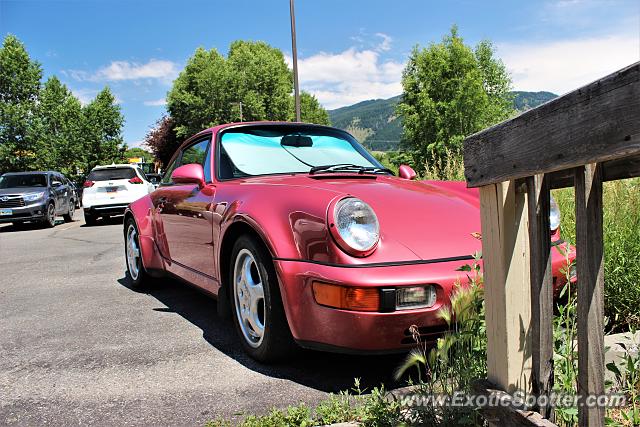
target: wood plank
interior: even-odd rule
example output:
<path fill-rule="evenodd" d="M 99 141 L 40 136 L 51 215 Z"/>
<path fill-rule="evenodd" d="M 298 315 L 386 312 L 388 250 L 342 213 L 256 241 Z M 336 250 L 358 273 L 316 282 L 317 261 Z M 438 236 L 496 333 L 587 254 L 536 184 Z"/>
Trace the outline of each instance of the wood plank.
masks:
<path fill-rule="evenodd" d="M 516 191 L 516 182 L 512 181 L 480 188 L 480 195 L 482 226 L 482 243 L 483 251 L 486 325 L 488 342 L 487 349 L 488 378 L 507 392 L 519 390 L 531 392 L 531 341 L 529 331 L 531 307 L 527 224 L 528 222 L 526 193 Z"/>
<path fill-rule="evenodd" d="M 627 179 L 636 177 L 640 177 L 640 155 L 636 155 L 604 162 L 601 167 L 602 169 L 602 180 L 606 182 L 622 179 Z M 556 189 L 570 187 L 574 187 L 574 181 L 575 173 L 574 169 L 564 169 L 566 170 L 557 171 L 550 174 L 550 180 L 551 188 Z"/>
<path fill-rule="evenodd" d="M 486 380 L 480 380 L 473 383 L 472 387 L 474 392 L 480 395 L 486 396 L 488 402 L 501 402 L 501 404 L 482 407 L 480 411 L 483 416 L 490 424 L 498 426 L 533 427 L 556 427 L 556 425 L 551 421 L 542 417 L 539 413 L 516 406 L 511 395 L 499 389 L 493 384 Z"/>
<path fill-rule="evenodd" d="M 553 388 L 553 300 L 551 254 L 551 241 L 549 220 L 550 208 L 550 189 L 548 175 L 538 175 L 527 178 L 528 211 L 529 219 L 530 268 L 531 290 L 531 309 L 532 369 L 532 386 L 533 394 L 537 396 L 547 396 L 547 402 L 551 402 L 550 396 Z M 553 406 L 547 405 L 532 408 L 545 418 L 553 420 L 554 416 Z"/>
<path fill-rule="evenodd" d="M 576 243 L 577 275 L 579 279 L 577 308 L 578 314 L 578 393 L 580 402 L 584 403 L 587 396 L 595 396 L 605 394 L 604 381 L 604 272 L 602 186 L 601 168 L 594 163 L 576 169 L 575 181 L 576 187 Z M 605 407 L 588 407 L 579 404 L 578 422 L 582 426 L 604 426 Z"/>
<path fill-rule="evenodd" d="M 470 188 L 579 166 L 589 163 L 602 162 L 640 153 L 640 61 L 619 71 L 524 113 L 519 116 L 467 137 L 464 142 L 465 177 Z"/>

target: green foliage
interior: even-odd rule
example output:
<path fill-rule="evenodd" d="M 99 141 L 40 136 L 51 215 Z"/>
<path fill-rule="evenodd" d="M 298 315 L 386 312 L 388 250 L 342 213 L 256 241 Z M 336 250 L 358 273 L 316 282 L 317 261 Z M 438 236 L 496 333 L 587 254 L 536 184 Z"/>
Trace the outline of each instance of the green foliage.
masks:
<path fill-rule="evenodd" d="M 227 59 L 215 49 L 207 50 L 198 48 L 176 80 L 167 97 L 167 107 L 173 121 L 178 138 L 187 137 L 205 128 L 219 124 L 240 121 L 240 101 L 242 105 L 242 117 L 243 121 L 272 120 L 282 121 L 291 120 L 294 116 L 292 72 L 288 69 L 281 51 L 263 42 L 239 41 L 232 42 Z M 328 115 L 314 97 L 305 93 L 301 93 L 301 113 L 303 120 L 328 125 Z"/>
<path fill-rule="evenodd" d="M 300 92 L 301 118 L 302 122 L 312 123 L 316 124 L 327 125 L 331 124 L 328 113 L 320 104 L 315 96 L 304 91 Z M 292 104 L 289 120 L 294 122 L 295 118 L 295 105 Z M 291 102 L 294 103 L 294 98 L 291 98 Z"/>
<path fill-rule="evenodd" d="M 404 71 L 402 81 L 404 91 L 397 111 L 402 117 L 406 144 L 414 158 L 414 167 L 418 173 L 426 170 L 426 164 L 444 156 L 447 150 L 456 155 L 460 155 L 462 139 L 469 135 L 509 117 L 513 112 L 509 91 L 511 81 L 506 69 L 499 59 L 494 58 L 492 44 L 486 40 L 476 46 L 475 50 L 464 44 L 463 39 L 458 35 L 457 28 L 453 27 L 450 34 L 443 38 L 442 42 L 422 49 L 414 48 Z"/>
<path fill-rule="evenodd" d="M 640 275 L 640 220 L 640 178 L 605 183 L 603 195 L 604 215 L 605 289 L 605 314 L 609 320 L 610 331 L 626 331 L 630 327 L 640 328 L 640 283 L 638 279 Z M 575 202 L 573 189 L 564 189 L 553 192 L 562 214 L 562 233 L 564 238 L 570 241 L 575 241 Z"/>
<path fill-rule="evenodd" d="M 25 48 L 15 36 L 9 35 L 4 40 L 0 53 L 0 172 L 45 169 L 59 170 L 71 178 L 84 173 L 97 164 L 123 160 L 124 146 L 120 132 L 124 120 L 111 92 L 105 88 L 87 107 L 82 107 L 78 99 L 54 76 L 41 85 L 42 70 L 38 63 L 31 60 Z"/>
<path fill-rule="evenodd" d="M 86 155 L 85 162 L 85 171 L 88 171 L 97 165 L 115 163 L 120 162 L 124 160 L 124 154 L 127 148 L 124 144 L 122 138 L 121 131 L 124 121 L 124 119 L 116 102 L 115 98 L 107 86 L 83 109 L 85 118 L 84 145 Z"/>
<path fill-rule="evenodd" d="M 417 368 L 419 393 L 430 395 L 441 393 L 451 396 L 455 391 L 470 391 L 472 381 L 487 377 L 486 356 L 487 341 L 484 305 L 483 276 L 480 264 L 481 254 L 476 252 L 474 264 L 462 266 L 459 270 L 467 274 L 467 283 L 458 282 L 455 290 L 452 294 L 450 306 L 443 306 L 438 312 L 438 316 L 446 322 L 450 329 L 439 339 L 435 347 L 430 349 L 421 340 L 417 326 L 409 327 L 417 344 L 417 348 L 409 354 L 406 360 L 396 371 L 396 378 L 400 379 L 409 369 Z M 478 425 L 480 418 L 473 408 L 427 405 L 413 409 L 412 417 L 419 419 L 420 425 Z"/>
<path fill-rule="evenodd" d="M 153 154 L 139 147 L 134 147 L 126 150 L 124 154 L 125 159 L 135 158 L 138 157 L 143 158 L 144 162 L 149 162 L 153 160 L 154 158 Z"/>
<path fill-rule="evenodd" d="M 24 170 L 33 169 L 33 162 L 36 157 L 34 136 L 32 130 L 34 119 L 33 112 L 35 108 L 40 88 L 40 82 L 42 71 L 40 64 L 31 60 L 23 44 L 14 35 L 8 35 L 4 40 L 0 53 L 0 172 L 12 170 Z"/>
<path fill-rule="evenodd" d="M 34 169 L 45 170 L 57 170 L 73 178 L 85 166 L 84 157 L 84 141 L 85 119 L 80 101 L 72 95 L 69 89 L 54 76 L 46 81 L 39 95 L 39 102 L 35 110 L 35 122 L 32 128 L 36 144 L 36 155 L 31 165 Z"/>

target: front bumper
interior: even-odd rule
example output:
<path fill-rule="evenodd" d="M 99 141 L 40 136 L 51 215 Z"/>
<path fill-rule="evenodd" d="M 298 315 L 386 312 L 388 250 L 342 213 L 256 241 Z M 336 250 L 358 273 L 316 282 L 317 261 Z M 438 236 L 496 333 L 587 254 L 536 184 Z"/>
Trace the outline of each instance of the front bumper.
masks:
<path fill-rule="evenodd" d="M 37 221 L 41 220 L 45 217 L 46 209 L 46 203 L 40 201 L 26 206 L 9 208 L 11 211 L 11 215 L 0 215 L 0 223 L 14 222 Z M 0 210 L 4 210 L 4 208 L 0 209 Z"/>
<path fill-rule="evenodd" d="M 280 282 L 285 311 L 293 337 L 303 347 L 350 353 L 383 353 L 408 350 L 416 346 L 408 327 L 417 325 L 422 342 L 435 342 L 448 328 L 447 323 L 438 317 L 438 310 L 449 303 L 451 294 L 459 280 L 464 285 L 468 280 L 465 272 L 455 271 L 461 266 L 473 263 L 473 260 L 453 261 L 425 264 L 412 264 L 396 266 L 358 267 L 332 266 L 302 261 L 276 260 L 275 265 Z M 344 310 L 318 305 L 314 298 L 311 284 L 315 281 L 351 286 L 385 288 L 431 284 L 436 286 L 436 302 L 433 307 L 389 312 L 361 312 Z M 552 268 L 554 276 L 554 290 L 567 283 L 562 272 L 567 260 L 555 247 L 552 251 Z M 568 258 L 572 261 L 575 255 L 572 247 Z"/>
<path fill-rule="evenodd" d="M 117 203 L 119 204 L 95 205 L 84 208 L 84 213 L 93 216 L 116 215 L 123 215 L 125 211 L 129 204 Z"/>

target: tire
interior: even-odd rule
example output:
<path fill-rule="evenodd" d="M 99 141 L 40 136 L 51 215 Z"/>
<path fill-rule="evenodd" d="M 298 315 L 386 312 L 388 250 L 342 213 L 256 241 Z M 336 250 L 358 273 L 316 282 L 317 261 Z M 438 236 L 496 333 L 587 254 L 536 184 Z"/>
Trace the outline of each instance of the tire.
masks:
<path fill-rule="evenodd" d="M 85 222 L 87 226 L 92 226 L 96 225 L 97 221 L 97 217 L 86 212 L 85 211 L 84 216 Z"/>
<path fill-rule="evenodd" d="M 75 206 L 75 201 L 71 200 L 69 202 L 69 209 L 67 213 L 68 214 L 63 215 L 63 218 L 65 222 L 72 222 L 73 220 L 76 204 Z"/>
<path fill-rule="evenodd" d="M 125 246 L 125 258 L 127 266 L 127 273 L 129 277 L 132 288 L 138 290 L 144 288 L 149 282 L 150 277 L 146 271 L 142 262 L 142 256 L 139 241 L 139 233 L 135 222 L 133 218 L 128 218 L 125 224 L 124 230 Z"/>
<path fill-rule="evenodd" d="M 47 204 L 47 210 L 45 214 L 45 218 L 41 222 L 43 226 L 47 228 L 51 228 L 55 227 L 55 205 L 52 201 Z"/>
<path fill-rule="evenodd" d="M 297 349 L 287 322 L 280 293 L 278 281 L 271 256 L 263 245 L 250 236 L 244 235 L 238 238 L 234 245 L 231 256 L 228 281 L 230 302 L 235 326 L 245 351 L 255 360 L 265 363 L 280 361 Z"/>

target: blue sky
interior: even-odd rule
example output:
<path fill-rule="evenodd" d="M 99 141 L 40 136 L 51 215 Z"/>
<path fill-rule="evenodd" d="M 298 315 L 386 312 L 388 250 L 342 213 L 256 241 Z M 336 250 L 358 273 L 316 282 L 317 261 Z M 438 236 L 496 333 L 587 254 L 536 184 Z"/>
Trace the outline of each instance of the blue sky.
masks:
<path fill-rule="evenodd" d="M 367 0 L 296 0 L 296 10 L 301 87 L 316 95 L 325 107 L 334 108 L 373 98 L 387 98 L 401 93 L 400 74 L 412 47 L 439 41 L 454 23 L 467 42 L 473 44 L 483 39 L 490 39 L 512 75 L 515 90 L 546 90 L 563 93 L 638 60 L 640 56 L 640 0 L 485 1 Z M 183 1 L 111 0 L 0 0 L 0 30 L 2 34 L 13 33 L 24 42 L 31 56 L 43 65 L 45 76 L 56 75 L 85 103 L 107 84 L 116 95 L 126 119 L 124 135 L 128 145 L 138 145 L 150 127 L 163 114 L 165 93 L 196 47 L 216 48 L 225 55 L 229 45 L 235 39 L 263 40 L 280 49 L 290 58 L 289 4 L 287 0 Z"/>

